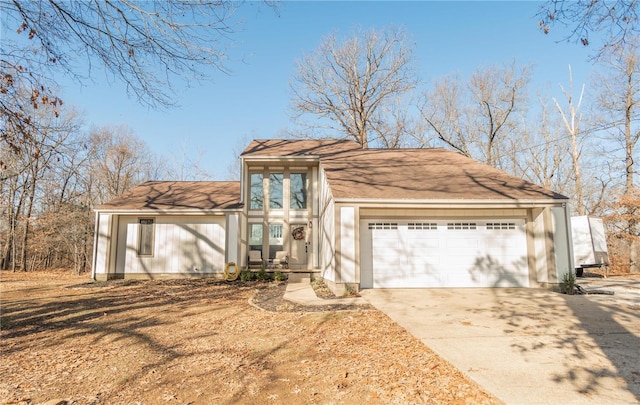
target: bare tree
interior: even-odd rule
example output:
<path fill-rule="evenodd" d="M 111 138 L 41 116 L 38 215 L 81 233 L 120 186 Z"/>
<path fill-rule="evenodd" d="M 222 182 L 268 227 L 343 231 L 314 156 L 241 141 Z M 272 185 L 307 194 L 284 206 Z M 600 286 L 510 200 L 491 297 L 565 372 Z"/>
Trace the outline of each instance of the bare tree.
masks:
<path fill-rule="evenodd" d="M 556 24 L 569 27 L 570 33 L 565 39 L 578 42 L 585 46 L 590 45 L 590 37 L 592 33 L 599 33 L 604 35 L 603 47 L 599 50 L 600 54 L 608 48 L 625 44 L 630 36 L 639 34 L 638 0 L 615 0 L 611 1 L 573 0 L 548 0 L 540 8 L 538 14 L 540 18 L 539 27 L 546 35 Z"/>
<path fill-rule="evenodd" d="M 165 172 L 143 141 L 137 138 L 127 126 L 116 126 L 114 127 L 105 127 L 93 130 L 90 137 L 91 151 L 91 158 L 89 172 L 91 187 L 89 191 L 93 197 L 92 204 L 100 204 L 106 202 L 147 180 L 155 180 Z"/>
<path fill-rule="evenodd" d="M 567 101 L 567 112 L 563 110 L 556 98 L 553 98 L 554 103 L 562 118 L 566 130 L 571 140 L 571 154 L 574 179 L 576 190 L 576 208 L 579 215 L 586 215 L 586 209 L 584 201 L 583 185 L 580 162 L 581 148 L 581 143 L 578 137 L 580 133 L 580 123 L 583 115 L 579 112 L 583 98 L 585 86 L 583 84 L 577 103 L 573 99 L 573 80 L 571 66 L 569 66 L 569 89 L 565 90 L 561 84 L 560 88 Z"/>
<path fill-rule="evenodd" d="M 408 46 L 406 35 L 403 30 L 390 27 L 383 30 L 359 31 L 346 40 L 339 40 L 335 34 L 325 37 L 314 54 L 304 55 L 297 63 L 297 71 L 292 83 L 292 103 L 295 121 L 313 130 L 321 129 L 323 135 L 338 134 L 358 142 L 364 149 L 372 143 L 379 146 L 398 145 L 397 141 L 392 138 L 405 131 L 407 125 L 399 122 L 404 116 L 392 114 L 398 110 L 391 106 L 415 88 L 417 80 L 412 67 L 413 60 L 412 49 Z M 389 126 L 395 128 L 391 135 L 392 139 L 387 138 Z"/>
<path fill-rule="evenodd" d="M 242 3 L 227 0 L 199 1 L 166 0 L 160 1 L 110 0 L 63 1 L 52 0 L 0 0 L 0 13 L 2 17 L 2 45 L 0 52 L 0 125 L 0 138 L 12 147 L 20 147 L 20 141 L 15 135 L 29 136 L 36 121 L 28 113 L 29 105 L 47 104 L 58 108 L 61 101 L 53 84 L 57 74 L 65 74 L 82 83 L 92 78 L 96 68 L 107 76 L 107 80 L 116 80 L 124 83 L 129 93 L 137 98 L 142 105 L 167 107 L 173 105 L 172 90 L 174 85 L 209 78 L 211 69 L 226 72 L 226 45 L 235 29 L 235 12 Z M 22 83 L 33 94 L 25 99 L 18 97 L 16 83 Z M 23 127 L 19 135 L 3 129 L 10 120 L 13 127 Z"/>
<path fill-rule="evenodd" d="M 500 143 L 514 133 L 517 126 L 516 113 L 526 108 L 526 91 L 529 80 L 529 67 L 518 67 L 514 63 L 503 67 L 492 67 L 475 71 L 467 84 L 462 84 L 458 76 L 445 78 L 436 82 L 433 90 L 425 93 L 424 100 L 420 108 L 422 116 L 430 128 L 444 145 L 458 151 L 463 154 L 497 167 L 499 162 Z"/>
<path fill-rule="evenodd" d="M 635 176 L 638 170 L 636 163 L 638 156 L 636 148 L 640 137 L 640 129 L 637 124 L 640 120 L 640 55 L 638 51 L 640 43 L 640 37 L 636 36 L 629 39 L 626 43 L 616 47 L 601 57 L 600 61 L 606 69 L 606 80 L 597 80 L 599 93 L 598 101 L 600 110 L 603 114 L 601 126 L 607 129 L 609 138 L 617 148 L 613 153 L 622 164 L 624 180 L 619 198 L 612 206 L 613 210 L 608 219 L 614 235 L 628 247 L 628 261 L 631 273 L 640 273 L 640 198 L 636 184 Z"/>

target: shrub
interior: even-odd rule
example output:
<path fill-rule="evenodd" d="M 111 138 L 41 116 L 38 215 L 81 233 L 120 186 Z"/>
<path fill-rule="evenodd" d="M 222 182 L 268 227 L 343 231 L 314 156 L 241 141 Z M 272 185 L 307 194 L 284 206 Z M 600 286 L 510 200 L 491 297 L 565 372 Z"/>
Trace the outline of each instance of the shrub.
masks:
<path fill-rule="evenodd" d="M 573 295 L 576 283 L 576 276 L 574 272 L 570 270 L 571 271 L 569 271 L 563 275 L 561 286 L 562 292 L 566 294 Z"/>
<path fill-rule="evenodd" d="M 269 275 L 266 271 L 264 267 L 263 266 L 256 274 L 256 279 L 259 281 L 265 281 L 269 279 Z"/>
<path fill-rule="evenodd" d="M 283 281 L 287 279 L 286 275 L 284 274 L 280 271 L 276 271 L 273 276 L 274 280 L 277 281 Z"/>
<path fill-rule="evenodd" d="M 240 280 L 243 281 L 251 281 L 255 279 L 255 273 L 250 270 L 242 270 L 240 274 Z"/>

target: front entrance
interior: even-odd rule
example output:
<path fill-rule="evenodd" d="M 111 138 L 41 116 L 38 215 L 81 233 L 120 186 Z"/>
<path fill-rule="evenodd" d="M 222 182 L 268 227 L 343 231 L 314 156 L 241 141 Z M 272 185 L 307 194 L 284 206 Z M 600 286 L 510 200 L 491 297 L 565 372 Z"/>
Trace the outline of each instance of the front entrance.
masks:
<path fill-rule="evenodd" d="M 308 226 L 304 224 L 292 224 L 291 227 L 290 250 L 291 254 L 290 255 L 289 264 L 290 268 L 299 269 L 304 269 L 308 268 L 309 249 L 311 248 L 310 238 L 311 236 L 308 231 Z"/>

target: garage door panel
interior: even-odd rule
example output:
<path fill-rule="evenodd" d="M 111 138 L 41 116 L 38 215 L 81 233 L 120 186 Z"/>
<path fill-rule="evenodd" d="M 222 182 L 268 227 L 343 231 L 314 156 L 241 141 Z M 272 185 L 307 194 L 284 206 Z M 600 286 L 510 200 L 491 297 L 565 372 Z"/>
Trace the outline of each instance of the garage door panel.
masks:
<path fill-rule="evenodd" d="M 420 230 L 414 222 L 392 221 L 397 229 L 371 229 L 373 287 L 394 288 L 429 287 L 501 287 L 528 286 L 528 274 L 526 240 L 524 229 L 524 220 L 492 221 L 422 221 L 429 224 Z"/>

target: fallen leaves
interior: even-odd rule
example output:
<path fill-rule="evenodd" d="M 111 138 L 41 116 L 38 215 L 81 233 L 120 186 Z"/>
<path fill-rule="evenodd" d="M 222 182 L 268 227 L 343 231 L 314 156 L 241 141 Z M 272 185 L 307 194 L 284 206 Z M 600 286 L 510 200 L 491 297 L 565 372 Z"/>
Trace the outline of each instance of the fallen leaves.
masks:
<path fill-rule="evenodd" d="M 495 403 L 494 399 L 380 312 L 370 309 L 306 312 L 277 298 L 281 291 L 270 283 L 227 283 L 210 280 L 169 280 L 165 281 L 90 283 L 77 277 L 27 277 L 3 272 L 0 277 L 3 317 L 8 319 L 7 328 L 3 322 L 0 362 L 0 397 L 5 398 L 2 404 L 17 403 L 33 404 L 53 400 L 76 404 L 188 403 L 195 404 L 224 403 L 482 403 Z M 249 300 L 273 306 L 269 312 L 249 304 Z"/>

